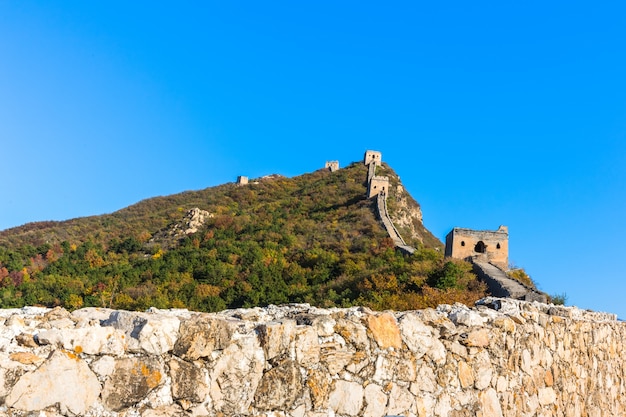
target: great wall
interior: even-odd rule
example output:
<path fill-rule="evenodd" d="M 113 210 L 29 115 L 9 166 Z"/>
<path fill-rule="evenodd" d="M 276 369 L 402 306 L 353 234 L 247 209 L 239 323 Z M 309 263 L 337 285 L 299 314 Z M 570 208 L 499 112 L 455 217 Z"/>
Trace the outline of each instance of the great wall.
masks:
<path fill-rule="evenodd" d="M 177 309 L 136 312 L 89 307 L 73 311 L 34 307 L 0 310 L 0 416 L 177 417 L 187 416 L 340 417 L 581 417 L 626 416 L 626 369 L 624 362 L 626 327 L 615 315 L 547 304 L 541 294 L 507 277 L 502 270 L 508 259 L 508 229 L 501 227 L 496 231 L 478 231 L 456 228 L 446 237 L 446 255 L 470 259 L 493 292 L 506 298 L 490 297 L 479 301 L 473 308 L 458 304 L 416 311 L 376 312 L 363 307 L 321 309 L 302 304 L 231 310 L 210 314 Z M 390 181 L 375 175 L 381 153 L 365 154 L 368 167 L 368 198 L 375 198 L 378 216 L 399 250 L 409 254 L 416 249 L 408 246 L 392 222 L 386 203 Z M 336 160 L 326 166 L 331 172 L 340 168 Z"/>

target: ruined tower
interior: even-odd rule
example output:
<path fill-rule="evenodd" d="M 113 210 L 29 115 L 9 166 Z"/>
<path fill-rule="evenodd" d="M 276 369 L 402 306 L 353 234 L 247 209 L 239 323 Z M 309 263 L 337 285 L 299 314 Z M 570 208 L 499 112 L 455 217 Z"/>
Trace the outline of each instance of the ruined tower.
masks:
<path fill-rule="evenodd" d="M 474 259 L 484 262 L 488 262 L 503 270 L 508 270 L 508 226 L 501 226 L 495 231 L 475 230 L 463 228 L 454 228 L 446 237 L 446 241 L 445 256 L 460 259 L 470 260 Z"/>

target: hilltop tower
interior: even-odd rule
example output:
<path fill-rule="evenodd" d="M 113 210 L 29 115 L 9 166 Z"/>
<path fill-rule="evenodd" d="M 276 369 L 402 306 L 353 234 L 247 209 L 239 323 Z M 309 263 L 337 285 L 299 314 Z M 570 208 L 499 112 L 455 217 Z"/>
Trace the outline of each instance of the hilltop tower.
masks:
<path fill-rule="evenodd" d="M 330 172 L 334 172 L 338 170 L 339 170 L 339 161 L 326 161 L 325 166 L 326 169 L 330 170 Z"/>
<path fill-rule="evenodd" d="M 238 175 L 236 184 L 242 186 L 240 185 L 244 185 L 248 184 L 248 177 L 246 176 L 239 176 Z"/>
<path fill-rule="evenodd" d="M 446 237 L 446 241 L 445 256 L 460 259 L 488 262 L 503 270 L 508 270 L 508 226 L 501 226 L 495 231 L 479 230 L 475 230 L 463 228 L 454 228 Z"/>
<path fill-rule="evenodd" d="M 364 165 L 368 165 L 372 162 L 373 162 L 378 166 L 381 164 L 382 160 L 382 156 L 381 152 L 377 151 L 368 150 L 365 152 L 364 159 Z"/>

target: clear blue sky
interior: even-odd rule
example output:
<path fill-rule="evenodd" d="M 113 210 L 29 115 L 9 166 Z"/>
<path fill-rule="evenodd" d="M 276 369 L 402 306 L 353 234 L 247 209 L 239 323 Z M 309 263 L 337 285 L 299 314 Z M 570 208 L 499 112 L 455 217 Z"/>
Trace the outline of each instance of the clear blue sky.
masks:
<path fill-rule="evenodd" d="M 526 269 L 546 293 L 567 293 L 569 304 L 626 315 L 626 219 L 626 3 L 619 1 L 505 1 L 392 2 L 310 1 L 103 2 L 0 1 L 0 230 L 40 220 L 59 220 L 112 212 L 146 198 L 233 182 L 237 175 L 259 176 L 274 173 L 292 176 L 319 169 L 326 160 L 338 159 L 342 165 L 361 159 L 365 149 L 379 150 L 401 177 L 407 189 L 422 205 L 425 225 L 442 240 L 453 226 L 495 230 L 501 223 L 510 226 L 510 260 Z"/>

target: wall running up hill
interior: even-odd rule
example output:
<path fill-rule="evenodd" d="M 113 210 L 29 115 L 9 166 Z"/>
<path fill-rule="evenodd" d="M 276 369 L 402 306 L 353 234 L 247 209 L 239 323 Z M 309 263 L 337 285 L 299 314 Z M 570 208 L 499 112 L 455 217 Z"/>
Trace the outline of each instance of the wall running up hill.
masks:
<path fill-rule="evenodd" d="M 612 315 L 536 303 L 489 298 L 473 309 L 458 305 L 408 312 L 374 312 L 360 308 L 322 310 L 305 305 L 232 310 L 216 314 L 204 314 L 178 310 L 152 310 L 145 313 L 88 308 L 69 313 L 62 309 L 25 308 L 0 312 L 0 415 L 91 416 L 383 416 L 387 415 L 471 417 L 530 416 L 626 416 L 626 373 L 623 356 L 626 327 Z"/>

